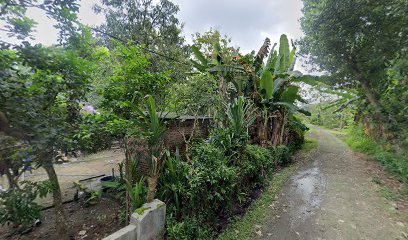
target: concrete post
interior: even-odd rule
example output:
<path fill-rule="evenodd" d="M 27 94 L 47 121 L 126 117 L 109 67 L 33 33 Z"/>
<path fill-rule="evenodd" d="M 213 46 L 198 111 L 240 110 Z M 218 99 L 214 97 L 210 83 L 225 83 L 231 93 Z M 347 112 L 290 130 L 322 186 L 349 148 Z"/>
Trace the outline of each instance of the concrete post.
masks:
<path fill-rule="evenodd" d="M 130 219 L 130 223 L 127 227 L 123 228 L 116 232 L 103 239 L 104 240 L 159 240 L 163 238 L 165 230 L 165 225 L 166 205 L 158 199 L 156 199 L 149 203 L 144 204 L 141 208 L 135 210 Z"/>
<path fill-rule="evenodd" d="M 137 209 L 131 216 L 130 223 L 137 226 L 137 240 L 155 240 L 162 239 L 164 234 L 165 228 L 165 223 L 166 205 L 158 199 L 154 199 L 152 202 L 144 204 L 141 208 Z"/>

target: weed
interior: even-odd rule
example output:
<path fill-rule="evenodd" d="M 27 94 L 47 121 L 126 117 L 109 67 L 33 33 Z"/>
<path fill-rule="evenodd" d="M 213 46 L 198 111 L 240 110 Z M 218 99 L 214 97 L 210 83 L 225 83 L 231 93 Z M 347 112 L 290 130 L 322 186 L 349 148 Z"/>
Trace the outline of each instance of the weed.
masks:
<path fill-rule="evenodd" d="M 318 143 L 316 139 L 311 139 L 313 138 L 306 137 L 304 144 L 303 144 L 301 149 L 304 151 L 308 152 L 309 151 L 317 147 L 318 145 Z"/>
<path fill-rule="evenodd" d="M 274 201 L 276 196 L 280 191 L 283 185 L 291 175 L 297 168 L 297 165 L 292 165 L 275 174 L 274 176 L 270 178 L 268 182 L 264 192 L 256 202 L 250 206 L 246 213 L 242 218 L 237 220 L 229 225 L 225 232 L 220 235 L 219 240 L 248 239 L 252 239 L 254 229 L 254 225 L 263 223 L 267 215 L 265 212 L 271 212 L 269 205 Z"/>
<path fill-rule="evenodd" d="M 374 178 L 373 176 L 371 181 L 376 184 L 381 185 L 383 184 L 380 178 L 376 176 L 374 176 Z"/>
<path fill-rule="evenodd" d="M 345 137 L 345 141 L 353 150 L 364 153 L 373 159 L 379 162 L 383 165 L 385 170 L 386 170 L 396 177 L 400 182 L 408 183 L 408 163 L 403 157 L 396 154 L 395 153 L 385 149 L 383 145 L 368 137 L 364 134 L 364 130 L 360 128 L 354 127 L 347 130 L 347 136 Z"/>
<path fill-rule="evenodd" d="M 381 196 L 389 200 L 397 200 L 401 198 L 401 194 L 397 191 L 391 188 L 387 187 L 382 187 L 379 192 L 380 192 Z"/>

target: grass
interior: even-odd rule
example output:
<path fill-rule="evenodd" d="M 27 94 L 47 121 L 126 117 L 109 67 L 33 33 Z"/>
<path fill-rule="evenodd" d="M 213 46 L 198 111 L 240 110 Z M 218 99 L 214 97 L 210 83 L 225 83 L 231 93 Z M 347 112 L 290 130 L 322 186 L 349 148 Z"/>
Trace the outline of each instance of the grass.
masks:
<path fill-rule="evenodd" d="M 264 190 L 261 196 L 250 206 L 245 215 L 241 218 L 230 224 L 226 231 L 219 236 L 219 240 L 250 239 L 254 232 L 254 226 L 257 224 L 262 224 L 267 216 L 267 212 L 271 211 L 269 205 L 274 201 L 276 196 L 280 193 L 282 187 L 289 177 L 294 173 L 297 168 L 297 164 L 292 165 L 274 174 L 272 178 L 268 182 L 268 186 Z"/>
<path fill-rule="evenodd" d="M 364 153 L 370 157 L 370 158 L 379 162 L 384 166 L 385 170 L 392 174 L 394 176 L 400 181 L 408 184 L 408 161 L 402 156 L 398 155 L 392 151 L 388 150 L 381 144 L 366 136 L 363 129 L 355 127 L 345 130 L 346 134 L 344 137 L 345 142 L 349 145 L 352 150 L 359 152 Z"/>
<path fill-rule="evenodd" d="M 301 149 L 304 151 L 309 151 L 317 147 L 318 143 L 317 140 L 312 138 L 306 137 L 304 144 L 303 144 Z"/>
<path fill-rule="evenodd" d="M 298 164 L 295 163 L 288 167 L 287 167 L 276 173 L 268 180 L 267 185 L 260 197 L 248 208 L 246 214 L 241 218 L 230 224 L 229 225 L 225 232 L 223 232 L 217 239 L 222 240 L 252 239 L 255 229 L 255 225 L 259 224 L 260 225 L 264 223 L 267 217 L 272 214 L 272 209 L 269 207 L 272 202 L 275 201 L 276 197 L 281 191 L 282 187 L 292 174 L 297 170 Z M 305 141 L 301 150 L 304 154 L 308 152 L 317 146 L 317 140 L 313 139 L 308 136 Z"/>
<path fill-rule="evenodd" d="M 401 193 L 394 189 L 387 187 L 382 187 L 379 191 L 381 196 L 387 199 L 392 200 L 397 200 L 403 197 Z"/>

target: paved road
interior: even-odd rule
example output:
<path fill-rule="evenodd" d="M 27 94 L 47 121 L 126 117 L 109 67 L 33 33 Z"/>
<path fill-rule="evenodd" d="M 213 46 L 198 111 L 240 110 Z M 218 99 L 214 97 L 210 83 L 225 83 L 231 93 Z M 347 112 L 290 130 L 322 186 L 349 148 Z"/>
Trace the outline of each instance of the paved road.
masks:
<path fill-rule="evenodd" d="M 316 128 L 313 134 L 318 140 L 318 147 L 309 154 L 309 160 L 304 163 L 286 185 L 281 196 L 275 204 L 275 209 L 279 209 L 259 229 L 261 233 L 254 237 L 258 239 L 283 240 L 310 239 L 333 240 L 331 239 L 358 240 L 382 240 L 405 239 L 402 231 L 406 231 L 407 223 L 397 219 L 395 207 L 383 198 L 379 196 L 378 187 L 372 180 L 372 176 L 367 173 L 367 162 L 358 157 L 340 140 L 329 131 L 324 129 Z"/>

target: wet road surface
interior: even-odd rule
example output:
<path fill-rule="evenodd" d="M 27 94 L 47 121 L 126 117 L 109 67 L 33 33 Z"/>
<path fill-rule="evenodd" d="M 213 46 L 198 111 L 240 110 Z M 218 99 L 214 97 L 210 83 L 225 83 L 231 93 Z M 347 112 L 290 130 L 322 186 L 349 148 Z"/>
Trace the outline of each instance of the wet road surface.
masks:
<path fill-rule="evenodd" d="M 255 239 L 288 240 L 306 239 L 327 240 L 338 239 L 351 240 L 355 239 L 380 240 L 405 239 L 403 233 L 406 225 L 395 219 L 389 202 L 379 196 L 376 185 L 372 182 L 372 178 L 366 171 L 365 162 L 355 156 L 351 150 L 339 139 L 327 130 L 316 128 L 313 134 L 318 141 L 318 147 L 312 151 L 296 173 L 286 184 L 280 197 L 270 206 L 273 213 L 262 226 L 258 226 L 259 230 L 254 237 Z"/>

